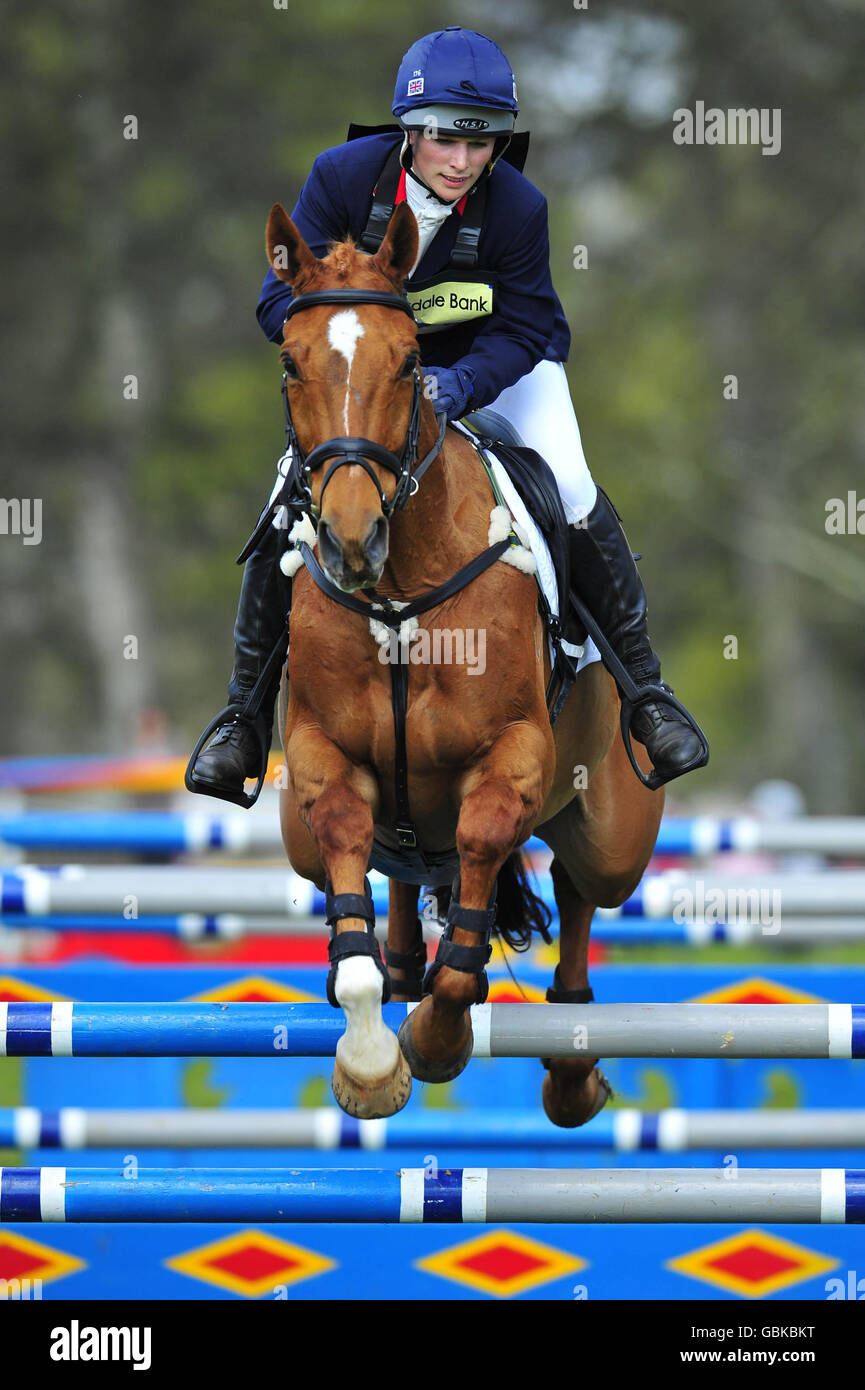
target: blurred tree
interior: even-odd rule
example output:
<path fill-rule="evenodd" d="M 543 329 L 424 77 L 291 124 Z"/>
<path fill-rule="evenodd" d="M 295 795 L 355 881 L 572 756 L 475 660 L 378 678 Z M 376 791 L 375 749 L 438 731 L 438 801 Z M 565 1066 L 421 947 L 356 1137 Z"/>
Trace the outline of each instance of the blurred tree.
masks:
<path fill-rule="evenodd" d="M 9 196 L 0 214 L 9 275 L 5 292 L 5 496 L 43 497 L 42 545 L 1 536 L 2 752 L 128 747 L 145 709 L 161 704 L 187 741 L 223 697 L 239 573 L 232 563 L 267 491 L 282 441 L 276 358 L 254 322 L 267 209 L 276 198 L 291 206 L 315 154 L 342 139 L 348 120 L 387 121 L 396 62 L 415 36 L 434 23 L 470 23 L 500 41 L 518 72 L 523 125 L 534 129 L 528 173 L 550 198 L 554 277 L 575 334 L 569 375 L 591 467 L 619 505 L 642 563 L 667 676 L 705 722 L 713 743 L 713 766 L 678 795 L 741 789 L 770 774 L 805 784 L 812 809 L 865 809 L 854 768 L 865 753 L 865 732 L 854 716 L 862 673 L 862 538 L 825 533 L 826 502 L 863 484 L 863 190 L 859 149 L 865 117 L 861 69 L 865 16 L 855 0 L 707 0 L 700 6 L 618 0 L 580 10 L 556 0 L 474 0 L 470 18 L 450 0 L 427 22 L 393 0 L 328 0 L 316 7 L 239 9 L 227 0 L 191 0 L 180 9 L 104 0 L 58 0 L 49 11 L 6 0 L 0 97 L 0 167 Z M 765 157 L 756 146 L 674 144 L 673 111 L 696 105 L 781 109 L 782 151 Z M 587 246 L 588 268 L 573 267 L 576 245 Z M 725 400 L 724 379 L 733 374 L 739 396 Z"/>

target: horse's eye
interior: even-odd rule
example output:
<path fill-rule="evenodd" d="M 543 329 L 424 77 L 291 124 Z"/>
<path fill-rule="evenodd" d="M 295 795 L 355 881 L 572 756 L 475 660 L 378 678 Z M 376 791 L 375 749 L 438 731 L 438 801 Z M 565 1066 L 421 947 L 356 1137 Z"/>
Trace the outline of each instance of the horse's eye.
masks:
<path fill-rule="evenodd" d="M 416 353 L 412 353 L 408 357 L 403 365 L 400 374 L 401 378 L 407 378 L 413 375 L 419 363 L 419 358 Z"/>
<path fill-rule="evenodd" d="M 299 369 L 294 361 L 288 353 L 282 352 L 281 357 L 282 366 L 286 375 L 289 379 L 296 380 L 299 378 Z"/>

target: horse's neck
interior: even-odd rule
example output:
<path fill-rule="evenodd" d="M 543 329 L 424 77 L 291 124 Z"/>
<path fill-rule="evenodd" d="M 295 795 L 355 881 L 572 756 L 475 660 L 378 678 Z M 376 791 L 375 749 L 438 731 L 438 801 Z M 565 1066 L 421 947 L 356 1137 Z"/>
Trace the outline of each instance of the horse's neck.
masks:
<path fill-rule="evenodd" d="M 390 525 L 389 555 L 378 591 L 390 597 L 412 596 L 443 582 L 487 546 L 488 541 L 489 515 L 495 498 L 469 441 L 448 433 L 439 457 L 428 468 L 404 511 L 394 514 Z M 424 428 L 418 453 L 421 459 L 434 444 L 438 430 L 430 411 L 430 428 Z"/>

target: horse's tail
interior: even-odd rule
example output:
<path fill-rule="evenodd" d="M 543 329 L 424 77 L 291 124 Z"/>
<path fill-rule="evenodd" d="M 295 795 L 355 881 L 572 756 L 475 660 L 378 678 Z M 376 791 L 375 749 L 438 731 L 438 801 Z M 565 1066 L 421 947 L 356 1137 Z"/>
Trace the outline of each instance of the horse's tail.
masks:
<path fill-rule="evenodd" d="M 521 853 L 518 849 L 512 853 L 500 869 L 497 879 L 497 904 L 496 927 L 503 940 L 514 950 L 520 952 L 529 949 L 533 930 L 538 933 L 547 944 L 551 942 L 550 927 L 552 914 L 545 902 L 532 890 Z"/>

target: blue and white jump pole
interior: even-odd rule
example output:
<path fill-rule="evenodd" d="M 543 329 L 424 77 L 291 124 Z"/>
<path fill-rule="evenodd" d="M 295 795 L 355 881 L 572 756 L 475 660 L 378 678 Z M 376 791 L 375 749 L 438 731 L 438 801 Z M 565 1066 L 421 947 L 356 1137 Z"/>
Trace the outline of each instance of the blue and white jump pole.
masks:
<path fill-rule="evenodd" d="M 865 1148 L 865 1110 L 695 1110 L 669 1109 L 656 1112 L 605 1109 L 588 1124 L 571 1130 L 556 1127 L 538 1110 L 495 1109 L 472 1112 L 407 1109 L 387 1119 L 358 1120 L 333 1107 L 294 1109 L 87 1109 L 66 1106 L 55 1110 L 22 1107 L 0 1110 L 0 1148 L 79 1150 L 120 1148 L 125 1152 L 158 1149 L 297 1149 L 374 1151 L 409 1148 L 440 1153 L 442 1146 L 500 1149 L 606 1150 L 621 1153 L 709 1150 L 798 1149 Z"/>
<path fill-rule="evenodd" d="M 858 1224 L 865 1222 L 865 1171 L 838 1169 L 797 1170 L 739 1169 L 733 1181 L 727 1169 L 451 1169 L 405 1168 L 400 1170 L 350 1169 L 141 1169 L 133 1179 L 114 1169 L 0 1168 L 0 1223 L 25 1222 L 262 1222 L 437 1223 L 444 1224 L 509 1222 L 568 1223 L 759 1223 Z"/>
<path fill-rule="evenodd" d="M 324 914 L 324 895 L 299 876 L 285 869 L 237 867 L 131 866 L 98 867 L 64 866 L 47 868 L 25 865 L 0 873 L 0 918 L 10 925 L 23 918 L 89 914 L 127 917 L 131 925 L 144 916 L 190 913 L 202 915 L 233 913 L 246 917 L 310 916 Z M 599 915 L 678 920 L 744 921 L 773 926 L 793 917 L 865 915 L 865 870 L 835 870 L 830 873 L 793 873 L 782 875 L 686 875 L 679 871 L 647 875 L 622 907 Z M 373 897 L 377 913 L 388 911 L 387 882 L 379 875 L 373 876 Z M 555 906 L 550 875 L 539 875 L 537 889 L 548 905 Z"/>
<path fill-rule="evenodd" d="M 475 1057 L 656 1057 L 857 1058 L 865 1056 L 865 1005 L 835 1004 L 567 1004 L 490 1004 L 474 1006 L 471 1010 Z M 346 1027 L 343 1012 L 319 1003 L 83 1003 L 29 1001 L 0 1004 L 0 1056 L 332 1056 Z M 385 1023 L 396 1031 L 415 1005 L 393 1002 L 382 1008 Z"/>
<path fill-rule="evenodd" d="M 592 941 L 597 944 L 624 946 L 672 945 L 701 947 L 719 943 L 787 948 L 793 943 L 808 945 L 865 941 L 865 917 L 832 916 L 824 917 L 786 917 L 781 928 L 750 921 L 710 922 L 620 916 L 598 912 L 592 924 Z M 23 931 L 78 932 L 109 934 L 124 932 L 142 936 L 164 933 L 185 942 L 234 941 L 250 935 L 286 938 L 299 936 L 328 938 L 329 930 L 322 916 L 253 916 L 234 913 L 208 914 L 196 913 L 154 914 L 128 919 L 121 915 L 85 914 L 8 917 L 5 929 L 0 918 L 0 933 L 15 934 Z M 441 924 L 422 919 L 425 940 L 436 943 L 441 935 Z M 375 934 L 383 941 L 387 936 L 386 910 L 381 907 Z M 554 937 L 559 929 L 555 912 L 551 928 Z"/>
<path fill-rule="evenodd" d="M 0 814 L 0 846 L 33 851 L 125 852 L 144 854 L 198 854 L 221 851 L 233 854 L 281 854 L 283 849 L 278 820 L 269 807 L 252 812 L 162 811 L 87 812 L 37 811 Z M 662 820 L 655 852 L 697 857 L 723 852 L 787 854 L 811 853 L 838 857 L 865 858 L 865 817 L 804 817 L 787 821 L 760 820 L 752 817 L 723 818 L 710 816 L 691 818 L 668 817 Z M 543 842 L 533 838 L 526 848 L 547 851 Z"/>

